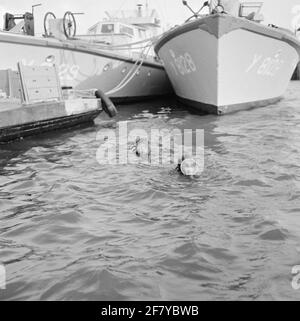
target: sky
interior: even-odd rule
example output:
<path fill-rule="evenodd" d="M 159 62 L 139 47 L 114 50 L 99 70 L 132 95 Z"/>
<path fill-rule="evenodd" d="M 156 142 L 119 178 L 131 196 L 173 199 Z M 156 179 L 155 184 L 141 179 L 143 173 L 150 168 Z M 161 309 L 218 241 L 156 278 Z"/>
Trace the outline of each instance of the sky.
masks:
<path fill-rule="evenodd" d="M 147 0 L 110 0 L 108 1 L 100 0 L 12 0 L 0 0 L 0 28 L 3 28 L 3 16 L 5 12 L 15 13 L 23 13 L 26 11 L 31 11 L 31 6 L 34 4 L 42 3 L 42 6 L 35 9 L 36 30 L 39 35 L 43 32 L 43 18 L 46 12 L 51 11 L 55 13 L 57 17 L 63 17 L 65 11 L 84 12 L 84 15 L 76 17 L 79 27 L 79 33 L 86 33 L 87 29 L 105 16 L 104 12 L 107 10 L 128 9 L 133 9 L 139 3 L 145 3 Z M 295 23 L 300 27 L 300 0 L 264 0 L 263 13 L 265 17 L 265 23 L 272 23 L 290 29 L 294 28 Z M 148 0 L 150 8 L 155 8 L 159 13 L 161 18 L 165 25 L 172 26 L 176 24 L 180 24 L 190 16 L 190 12 L 182 4 L 182 0 Z M 198 10 L 205 0 L 188 0 L 189 5 Z M 247 0 L 247 2 L 258 2 L 254 0 Z"/>

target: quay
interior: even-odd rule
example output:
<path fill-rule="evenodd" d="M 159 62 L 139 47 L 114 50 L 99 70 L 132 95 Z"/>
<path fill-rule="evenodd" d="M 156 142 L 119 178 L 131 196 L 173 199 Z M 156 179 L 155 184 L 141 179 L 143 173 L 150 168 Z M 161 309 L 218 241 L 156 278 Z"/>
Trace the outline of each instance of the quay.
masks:
<path fill-rule="evenodd" d="M 90 104 L 88 109 L 86 105 L 80 105 L 80 112 L 71 112 L 69 107 L 71 104 L 73 108 L 76 103 L 78 107 L 78 102 L 72 100 L 67 104 L 64 102 L 44 102 L 31 104 L 25 106 L 16 101 L 0 100 L 0 143 L 4 143 L 25 137 L 34 135 L 45 132 L 72 127 L 83 123 L 90 122 L 96 118 L 100 114 L 101 110 L 94 103 L 92 107 Z"/>
<path fill-rule="evenodd" d="M 79 124 L 93 121 L 102 112 L 102 106 L 101 99 L 97 98 L 94 94 L 85 92 L 83 97 L 76 96 L 74 92 L 70 93 L 62 90 L 55 67 L 31 67 L 18 64 L 18 70 L 19 81 L 14 80 L 14 84 L 18 84 L 18 88 L 10 88 L 11 93 L 5 89 L 5 87 L 0 88 L 0 143 L 6 143 L 14 140 L 48 131 L 68 128 Z"/>

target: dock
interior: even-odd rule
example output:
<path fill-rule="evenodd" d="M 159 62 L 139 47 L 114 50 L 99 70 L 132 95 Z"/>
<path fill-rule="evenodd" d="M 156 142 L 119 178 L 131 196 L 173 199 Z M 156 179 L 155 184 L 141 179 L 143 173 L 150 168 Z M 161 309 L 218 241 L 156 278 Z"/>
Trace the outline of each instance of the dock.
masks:
<path fill-rule="evenodd" d="M 299 63 L 293 75 L 292 80 L 300 80 L 300 63 Z"/>
<path fill-rule="evenodd" d="M 7 101 L 0 101 L 0 143 L 6 143 L 18 139 L 50 131 L 61 129 L 69 128 L 83 123 L 90 122 L 96 118 L 100 113 L 99 108 L 87 108 L 79 113 L 72 113 L 68 112 L 68 108 L 64 102 L 51 102 L 37 103 L 25 106 L 22 105 L 17 102 Z M 74 100 L 71 104 L 76 102 Z"/>
<path fill-rule="evenodd" d="M 102 112 L 101 101 L 93 95 L 84 98 L 75 96 L 73 92 L 70 97 L 65 97 L 59 82 L 55 68 L 49 67 L 31 67 L 19 65 L 19 82 L 15 79 L 15 83 L 19 85 L 19 90 L 10 86 L 10 90 L 5 92 L 5 87 L 0 88 L 2 94 L 0 98 L 0 143 L 6 143 L 20 138 L 58 129 L 63 129 L 92 121 Z M 14 91 L 14 95 L 9 95 L 9 91 Z"/>

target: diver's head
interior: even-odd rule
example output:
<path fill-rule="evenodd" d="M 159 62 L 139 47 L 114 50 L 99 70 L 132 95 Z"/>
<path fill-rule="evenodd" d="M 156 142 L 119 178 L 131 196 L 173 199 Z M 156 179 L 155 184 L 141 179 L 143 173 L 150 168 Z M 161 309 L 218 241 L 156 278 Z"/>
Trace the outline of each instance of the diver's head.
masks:
<path fill-rule="evenodd" d="M 200 167 L 198 163 L 194 158 L 190 158 L 182 157 L 181 162 L 180 160 L 176 168 L 176 169 L 181 175 L 185 176 L 194 177 L 200 174 Z"/>

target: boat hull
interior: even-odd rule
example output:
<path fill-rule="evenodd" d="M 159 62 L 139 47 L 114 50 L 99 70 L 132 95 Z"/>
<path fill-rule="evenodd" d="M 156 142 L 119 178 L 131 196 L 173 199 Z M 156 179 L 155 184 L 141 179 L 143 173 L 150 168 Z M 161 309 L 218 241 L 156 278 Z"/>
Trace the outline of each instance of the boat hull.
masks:
<path fill-rule="evenodd" d="M 242 19 L 222 14 L 207 17 L 177 28 L 162 38 L 156 47 L 156 51 L 164 62 L 165 67 L 176 94 L 183 102 L 193 107 L 208 113 L 223 114 L 266 105 L 277 102 L 284 94 L 297 64 L 299 60 L 299 45 L 293 37 L 276 30 Z"/>
<path fill-rule="evenodd" d="M 105 92 L 108 92 L 112 99 L 120 102 L 124 100 L 137 100 L 170 94 L 172 91 L 169 80 L 162 65 L 158 63 L 144 61 L 138 73 L 135 74 L 129 82 L 125 82 L 125 85 L 119 86 L 127 75 L 133 71 L 135 71 L 138 64 L 135 60 L 105 51 L 98 50 L 88 45 L 77 45 L 75 41 L 66 43 L 53 39 L 44 39 L 25 36 L 13 35 L 6 33 L 0 33 L 0 70 L 17 70 L 17 63 L 21 62 L 25 65 L 48 65 L 53 63 L 57 66 L 61 85 L 65 87 L 71 87 L 82 90 L 87 89 L 100 89 Z"/>
<path fill-rule="evenodd" d="M 43 120 L 38 122 L 26 123 L 21 125 L 17 125 L 5 128 L 0 128 L 0 144 L 4 144 L 26 137 L 28 137 L 48 132 L 56 130 L 63 130 L 67 129 L 81 125 L 86 124 L 93 122 L 96 117 L 98 117 L 101 112 L 100 109 L 96 111 L 90 111 L 85 113 L 68 116 L 58 118 Z"/>
<path fill-rule="evenodd" d="M 7 99 L 0 102 L 0 144 L 5 143 L 25 137 L 34 135 L 45 132 L 61 129 L 70 128 L 82 124 L 91 122 L 103 111 L 98 99 L 88 99 L 84 100 L 80 99 L 67 100 L 63 101 L 53 101 L 32 103 L 24 105 L 17 99 Z"/>

